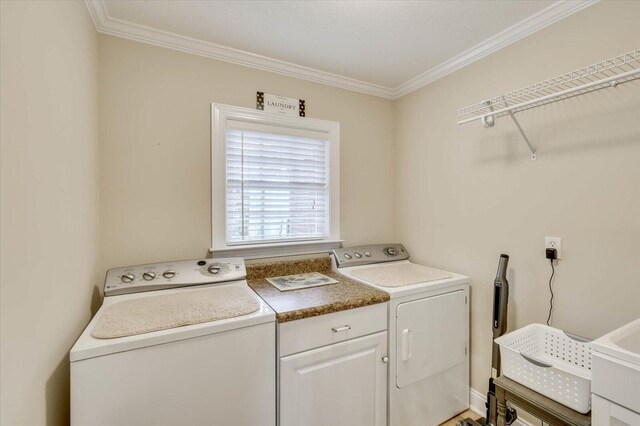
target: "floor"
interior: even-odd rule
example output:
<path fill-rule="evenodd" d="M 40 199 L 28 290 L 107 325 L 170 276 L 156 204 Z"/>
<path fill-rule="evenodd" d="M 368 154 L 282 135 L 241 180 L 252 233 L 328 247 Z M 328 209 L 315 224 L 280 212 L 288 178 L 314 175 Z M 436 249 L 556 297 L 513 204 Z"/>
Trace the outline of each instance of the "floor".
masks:
<path fill-rule="evenodd" d="M 466 418 L 478 419 L 480 416 L 474 412 L 470 410 L 468 410 L 456 416 L 441 424 L 440 426 L 456 426 L 456 423 L 458 420 L 462 420 Z"/>

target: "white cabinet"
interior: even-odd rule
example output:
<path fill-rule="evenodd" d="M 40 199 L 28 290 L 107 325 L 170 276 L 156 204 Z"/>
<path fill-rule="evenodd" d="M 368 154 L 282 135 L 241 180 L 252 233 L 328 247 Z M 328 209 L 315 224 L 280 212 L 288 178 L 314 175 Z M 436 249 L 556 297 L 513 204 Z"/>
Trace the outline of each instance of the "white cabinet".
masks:
<path fill-rule="evenodd" d="M 385 303 L 279 324 L 279 373 L 278 417 L 280 426 L 382 426 L 387 424 L 387 377 L 388 373 L 387 330 L 387 304 Z"/>
<path fill-rule="evenodd" d="M 280 426 L 287 426 L 341 426 L 369 426 L 386 424 L 386 402 L 387 372 L 386 354 L 387 346 L 387 332 L 380 332 L 375 334 L 331 345 L 285 357 L 280 359 Z"/>

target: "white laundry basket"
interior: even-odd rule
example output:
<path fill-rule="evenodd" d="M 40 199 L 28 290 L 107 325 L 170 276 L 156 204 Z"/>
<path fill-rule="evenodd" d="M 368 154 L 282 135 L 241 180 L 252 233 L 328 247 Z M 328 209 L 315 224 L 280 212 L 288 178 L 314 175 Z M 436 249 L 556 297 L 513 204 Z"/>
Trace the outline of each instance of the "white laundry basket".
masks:
<path fill-rule="evenodd" d="M 592 352 L 591 341 L 567 333 L 561 330 L 541 324 L 532 324 L 495 339 L 500 348 L 502 374 L 509 378 L 574 410 L 584 414 L 590 411 Z"/>

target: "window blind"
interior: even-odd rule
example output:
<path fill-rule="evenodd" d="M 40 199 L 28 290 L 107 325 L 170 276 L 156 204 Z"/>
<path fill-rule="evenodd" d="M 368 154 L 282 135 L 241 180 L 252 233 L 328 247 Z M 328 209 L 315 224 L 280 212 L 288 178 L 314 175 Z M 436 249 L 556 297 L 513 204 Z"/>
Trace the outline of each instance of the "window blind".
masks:
<path fill-rule="evenodd" d="M 327 238 L 329 231 L 329 177 L 328 156 L 329 144 L 319 132 L 316 138 L 274 131 L 260 131 L 251 129 L 227 127 L 225 134 L 226 144 L 226 231 L 228 244 L 237 244 Z"/>

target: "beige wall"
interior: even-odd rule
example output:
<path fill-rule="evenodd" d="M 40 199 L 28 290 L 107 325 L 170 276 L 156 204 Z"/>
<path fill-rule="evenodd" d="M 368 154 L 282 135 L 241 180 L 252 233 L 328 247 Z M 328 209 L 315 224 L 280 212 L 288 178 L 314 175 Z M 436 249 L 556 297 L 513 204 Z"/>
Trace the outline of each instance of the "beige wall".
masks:
<path fill-rule="evenodd" d="M 393 149 L 393 102 L 370 96 L 126 40 L 102 35 L 99 39 L 100 57 L 101 221 L 104 238 L 104 268 L 136 263 L 203 257 L 211 245 L 210 170 L 210 102 L 254 108 L 256 91 L 306 99 L 307 117 L 339 121 L 341 125 L 341 216 L 342 238 L 349 244 L 389 241 L 394 238 Z"/>
<path fill-rule="evenodd" d="M 61 425 L 69 423 L 69 375 L 68 352 L 89 319 L 95 286 L 100 284 L 101 272 L 98 268 L 98 220 L 97 35 L 85 5 L 81 2 L 2 2 L 1 7 L 1 239 L 1 327 L 2 345 L 0 357 L 1 388 L 0 421 L 1 425 Z"/>
<path fill-rule="evenodd" d="M 470 275 L 472 283 L 472 386 L 484 393 L 490 369 L 490 317 L 492 285 L 500 252 L 511 254 L 509 276 L 511 282 L 510 329 L 546 320 L 549 300 L 547 283 L 551 270 L 544 256 L 544 236 L 562 236 L 563 258 L 556 269 L 554 326 L 579 334 L 594 338 L 640 316 L 640 279 L 638 273 L 640 251 L 640 81 L 519 114 L 520 122 L 538 151 L 538 161 L 530 161 L 527 149 L 509 118 L 499 119 L 494 129 L 485 129 L 479 124 L 455 125 L 458 108 L 639 47 L 640 2 L 602 2 L 543 30 L 397 101 L 396 113 L 396 145 L 397 237 L 408 246 L 415 260 Z"/>

